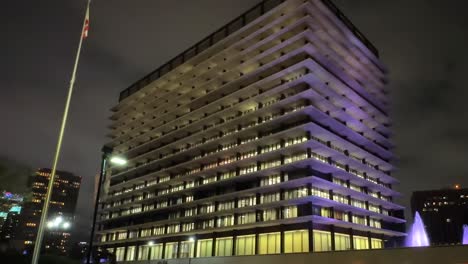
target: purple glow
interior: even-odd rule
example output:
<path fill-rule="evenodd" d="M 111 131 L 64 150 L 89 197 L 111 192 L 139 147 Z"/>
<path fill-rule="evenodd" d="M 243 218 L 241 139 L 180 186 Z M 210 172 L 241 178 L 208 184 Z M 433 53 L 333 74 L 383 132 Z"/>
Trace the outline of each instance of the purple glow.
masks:
<path fill-rule="evenodd" d="M 463 228 L 463 233 L 462 244 L 464 245 L 468 245 L 468 225 L 464 225 Z"/>
<path fill-rule="evenodd" d="M 415 213 L 414 221 L 409 234 L 407 238 L 407 246 L 412 247 L 421 247 L 428 246 L 430 245 L 428 237 L 422 220 L 418 212 Z"/>

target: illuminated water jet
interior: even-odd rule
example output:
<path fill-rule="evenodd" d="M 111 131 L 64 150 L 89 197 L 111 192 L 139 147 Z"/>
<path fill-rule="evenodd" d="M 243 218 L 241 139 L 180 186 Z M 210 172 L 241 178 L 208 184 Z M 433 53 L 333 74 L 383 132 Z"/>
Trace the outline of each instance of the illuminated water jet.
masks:
<path fill-rule="evenodd" d="M 412 247 L 421 247 L 428 246 L 430 245 L 428 237 L 422 220 L 419 213 L 417 211 L 415 214 L 414 221 L 409 234 L 407 238 L 407 246 Z"/>
<path fill-rule="evenodd" d="M 464 245 L 468 245 L 468 225 L 464 225 L 463 227 L 463 231 L 462 244 Z"/>

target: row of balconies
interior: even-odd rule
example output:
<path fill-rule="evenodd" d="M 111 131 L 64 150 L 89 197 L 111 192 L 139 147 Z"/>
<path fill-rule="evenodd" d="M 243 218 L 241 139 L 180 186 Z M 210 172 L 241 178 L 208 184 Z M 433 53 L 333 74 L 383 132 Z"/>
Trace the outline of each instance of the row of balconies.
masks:
<path fill-rule="evenodd" d="M 141 145 L 138 145 L 132 148 L 133 150 L 133 148 L 137 148 L 137 147 L 142 145 L 140 144 L 146 144 L 146 142 L 142 142 L 142 143 L 139 144 Z M 178 128 L 180 129 L 182 127 L 178 126 L 178 127 L 173 130 L 176 130 Z M 201 119 L 203 119 L 206 117 L 202 116 Z M 159 137 L 157 137 L 152 140 L 155 140 Z M 170 133 L 168 132 L 164 134 L 167 135 L 167 133 Z M 185 127 L 185 125 L 182 126 Z M 210 113 L 213 114 L 215 113 Z"/>
<path fill-rule="evenodd" d="M 251 46 L 253 45 L 248 45 Z M 284 27 L 284 26 L 283 25 L 283 27 Z M 225 60 L 226 60 L 226 59 L 225 58 Z"/>
<path fill-rule="evenodd" d="M 182 184 L 169 186 L 168 188 L 160 189 L 148 195 L 146 199 L 153 199 L 155 196 L 159 196 L 179 193 L 184 190 L 186 191 L 191 189 L 195 190 L 199 186 L 229 179 L 234 177 L 253 173 L 257 171 L 270 169 L 281 165 L 282 164 L 288 164 L 309 158 L 307 152 L 305 153 L 288 157 L 284 157 L 282 162 L 280 158 L 279 160 L 275 160 L 263 163 L 258 167 L 257 165 L 250 167 L 245 167 L 241 169 L 229 171 L 222 173 L 218 176 L 201 178 L 200 181 L 188 181 Z M 145 198 L 140 194 L 133 198 L 125 198 L 119 202 L 122 204 L 130 204 L 136 200 L 143 200 Z M 316 153 L 310 152 L 310 157 L 311 157 L 323 163 L 327 163 L 328 159 Z M 107 206 L 115 208 L 119 204 L 110 202 Z M 135 187 L 136 190 L 144 190 L 145 186 L 141 185 Z M 386 187 L 383 183 L 375 182 L 371 178 L 370 182 Z M 168 176 L 161 178 L 162 182 L 161 183 L 167 182 Z M 357 176 L 365 180 L 366 180 L 365 176 L 358 174 Z M 335 167 L 340 169 L 344 166 L 336 166 L 340 164 L 336 162 Z M 116 196 L 127 193 L 124 191 L 123 193 L 118 192 L 113 195 L 118 195 Z M 154 182 L 148 182 L 148 184 L 154 185 Z M 125 191 L 129 192 L 129 188 Z M 192 173 L 198 172 L 196 170 Z M 390 197 L 386 198 L 390 200 Z"/>
<path fill-rule="evenodd" d="M 133 209 L 124 210 L 125 213 L 137 213 L 154 209 L 155 208 L 169 207 L 169 201 L 167 200 L 155 203 L 156 204 L 143 204 L 144 202 L 156 197 L 192 188 L 204 184 L 208 184 L 217 181 L 215 176 L 214 180 L 211 176 L 210 178 L 204 178 L 202 182 L 196 182 L 194 181 L 158 191 L 153 193 L 147 193 L 123 199 L 118 201 L 110 202 L 104 205 L 104 209 L 118 209 L 125 205 L 129 205 Z M 384 201 L 391 202 L 392 200 L 391 196 L 385 196 L 378 192 L 369 191 L 368 188 L 356 185 L 338 178 L 333 178 L 333 183 L 370 196 Z M 263 178 L 260 181 L 260 186 L 266 186 L 280 183 L 282 178 L 284 181 L 288 181 L 288 174 L 284 173 L 283 175 L 278 174 Z M 194 200 L 193 195 L 185 196 L 185 200 L 181 197 L 177 198 L 175 205 L 185 202 L 189 202 Z M 228 172 L 220 176 L 220 180 L 228 179 L 236 176 L 236 173 L 232 174 Z M 379 212 L 378 206 L 375 206 L 371 203 L 369 203 L 369 210 Z M 369 197 L 361 196 L 361 198 L 369 200 Z M 142 203 L 140 208 L 134 206 L 140 203 Z M 239 205 L 242 204 L 243 200 L 239 200 Z M 358 207 L 359 204 L 352 204 Z M 359 205 L 362 207 L 364 202 Z"/>
<path fill-rule="evenodd" d="M 274 117 L 278 117 L 282 115 L 278 113 L 275 115 L 277 116 L 273 115 L 274 116 L 268 115 L 266 116 L 259 121 L 255 122 L 256 121 L 252 121 L 252 124 L 249 123 L 244 126 L 239 127 L 233 131 L 227 133 L 228 136 L 231 133 L 237 132 L 269 121 L 274 119 Z M 219 139 L 223 137 L 219 135 L 217 136 L 213 136 L 208 139 L 210 140 L 203 140 L 185 149 L 181 149 L 174 151 L 174 152 L 171 156 L 183 151 L 187 151 L 190 148 L 198 147 L 200 145 L 209 141 Z M 296 111 L 300 109 L 300 107 L 295 107 L 297 108 L 292 108 L 290 111 L 286 110 L 283 115 L 292 112 Z M 140 166 L 148 165 L 151 161 L 141 165 Z M 161 159 L 167 158 L 169 156 L 161 156 L 162 158 Z M 122 172 L 116 175 L 121 175 L 126 172 Z M 339 149 L 338 147 L 335 148 Z M 225 136 L 227 135 L 222 135 Z M 375 165 L 370 165 L 373 166 Z"/>
<path fill-rule="evenodd" d="M 108 230 L 102 231 L 100 242 L 107 242 L 148 237 L 152 237 L 178 233 L 183 232 L 193 232 L 191 231 L 231 227 L 249 224 L 301 217 L 308 215 L 315 215 L 323 217 L 370 227 L 380 229 L 382 228 L 382 220 L 368 216 L 337 210 L 332 207 L 328 207 L 312 206 L 312 212 L 309 208 L 307 203 L 299 206 L 295 205 L 276 207 L 258 211 L 244 211 L 243 213 L 223 215 L 218 217 L 210 218 L 210 214 L 216 212 L 216 210 L 208 210 L 203 214 L 207 217 L 201 220 L 190 222 L 178 222 L 185 217 L 180 215 L 173 217 L 177 223 L 159 224 L 155 222 L 140 228 L 132 229 L 125 231 L 108 232 Z"/>
<path fill-rule="evenodd" d="M 249 190 L 211 197 L 207 199 L 198 200 L 193 200 L 193 195 L 188 202 L 182 199 L 172 200 L 174 209 L 182 207 L 187 209 L 183 211 L 173 212 L 168 215 L 179 214 L 175 217 L 180 220 L 189 220 L 194 218 L 207 217 L 206 213 L 213 213 L 217 215 L 225 214 L 227 209 L 223 207 L 221 211 L 214 211 L 219 208 L 219 204 L 232 203 L 235 207 L 236 203 L 238 207 L 231 210 L 233 213 L 242 212 L 249 208 L 262 209 L 269 208 L 277 204 L 284 204 L 286 200 L 288 204 L 300 204 L 312 200 L 313 204 L 317 204 L 328 207 L 335 207 L 347 211 L 359 212 L 359 213 L 392 222 L 400 222 L 400 219 L 390 216 L 390 210 L 384 208 L 380 205 L 362 201 L 352 198 L 349 193 L 356 193 L 356 191 L 350 191 L 344 195 L 342 191 L 337 188 L 337 192 L 330 191 L 338 185 L 327 182 L 329 190 L 313 187 L 306 183 L 311 181 L 310 177 L 283 183 L 276 186 L 256 188 Z M 164 212 L 169 209 L 149 207 L 147 212 L 141 212 L 142 206 L 136 210 L 131 208 L 121 212 L 104 215 L 102 221 L 114 220 L 132 214 L 132 210 L 134 210 L 133 219 L 143 213 L 159 211 L 158 215 L 163 217 Z M 243 206 L 239 207 L 239 200 L 222 200 L 214 201 L 215 199 L 241 197 L 247 195 L 246 199 L 255 195 L 256 199 L 255 205 Z M 196 207 L 196 211 L 202 214 L 198 216 L 180 217 L 186 210 L 193 211 Z M 270 190 L 276 190 L 282 186 L 289 186 L 296 187 L 292 189 L 268 192 Z M 168 219 L 162 219 L 151 223 L 170 223 L 174 220 Z M 324 180 L 316 179 L 311 184 L 324 185 Z M 398 210 L 402 207 L 387 202 L 387 204 Z M 302 187 L 305 183 L 308 187 Z M 129 225 L 125 221 L 124 226 Z"/>

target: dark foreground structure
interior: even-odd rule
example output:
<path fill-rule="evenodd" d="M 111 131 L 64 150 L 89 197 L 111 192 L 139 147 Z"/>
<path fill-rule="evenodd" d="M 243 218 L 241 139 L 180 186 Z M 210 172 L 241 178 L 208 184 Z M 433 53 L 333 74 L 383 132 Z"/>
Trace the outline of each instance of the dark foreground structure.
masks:
<path fill-rule="evenodd" d="M 108 167 L 100 202 L 97 232 L 97 247 L 114 253 L 118 262 L 293 253 L 377 249 L 392 246 L 405 235 L 403 207 L 393 201 L 400 195 L 394 188 L 398 182 L 391 174 L 394 169 L 391 163 L 393 156 L 385 68 L 379 60 L 377 50 L 332 3 L 326 0 L 268 0 L 261 3 L 122 92 L 119 104 L 113 108 L 110 142 L 105 146 L 129 161 L 124 167 Z M 210 263 L 205 260 L 195 263 Z"/>

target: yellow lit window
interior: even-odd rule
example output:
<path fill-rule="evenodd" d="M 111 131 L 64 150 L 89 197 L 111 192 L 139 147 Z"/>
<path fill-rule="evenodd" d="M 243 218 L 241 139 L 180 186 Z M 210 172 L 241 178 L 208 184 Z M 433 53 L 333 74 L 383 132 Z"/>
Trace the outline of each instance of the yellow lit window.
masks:
<path fill-rule="evenodd" d="M 233 238 L 231 237 L 226 237 L 222 238 L 216 238 L 216 243 L 215 256 L 232 256 L 232 248 Z"/>
<path fill-rule="evenodd" d="M 384 242 L 380 239 L 373 238 L 372 237 L 371 242 L 372 249 L 380 249 L 384 248 L 383 243 Z"/>
<path fill-rule="evenodd" d="M 155 244 L 151 246 L 149 246 L 149 252 L 150 258 L 151 260 L 162 259 L 163 244 L 161 243 L 157 244 Z"/>
<path fill-rule="evenodd" d="M 369 249 L 369 245 L 368 238 L 359 236 L 353 236 L 354 248 L 354 249 L 359 250 Z"/>
<path fill-rule="evenodd" d="M 166 259 L 172 259 L 177 258 L 178 244 L 177 242 L 169 242 L 171 243 L 166 243 L 165 258 Z"/>
<path fill-rule="evenodd" d="M 258 254 L 279 254 L 281 249 L 280 248 L 280 234 L 278 231 L 277 233 L 273 233 L 261 234 L 259 236 L 258 246 L 259 250 Z"/>
<path fill-rule="evenodd" d="M 339 251 L 344 250 L 349 250 L 351 249 L 350 240 L 350 236 L 345 234 L 335 233 L 335 250 Z"/>
<path fill-rule="evenodd" d="M 211 239 L 206 239 L 202 240 L 198 240 L 197 251 L 197 257 L 211 257 L 212 255 L 213 240 Z"/>
<path fill-rule="evenodd" d="M 285 253 L 294 253 L 309 252 L 309 231 L 307 230 L 296 230 L 294 231 L 290 231 L 284 232 L 284 245 Z"/>
<path fill-rule="evenodd" d="M 331 251 L 332 247 L 331 246 L 331 236 L 330 232 L 314 230 L 313 232 L 314 244 L 314 251 L 318 252 L 323 251 Z"/>
<path fill-rule="evenodd" d="M 240 256 L 241 255 L 254 255 L 255 253 L 255 235 L 247 235 L 245 236 L 238 236 L 236 240 L 236 255 Z"/>
<path fill-rule="evenodd" d="M 193 258 L 194 256 L 194 246 L 195 242 L 193 241 L 182 241 L 180 247 L 180 258 Z"/>

